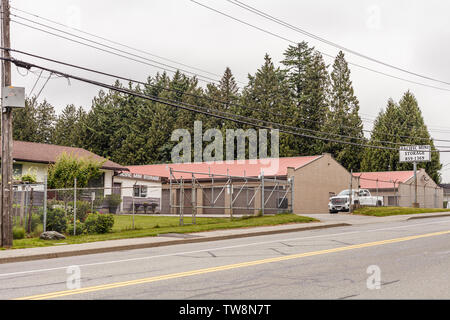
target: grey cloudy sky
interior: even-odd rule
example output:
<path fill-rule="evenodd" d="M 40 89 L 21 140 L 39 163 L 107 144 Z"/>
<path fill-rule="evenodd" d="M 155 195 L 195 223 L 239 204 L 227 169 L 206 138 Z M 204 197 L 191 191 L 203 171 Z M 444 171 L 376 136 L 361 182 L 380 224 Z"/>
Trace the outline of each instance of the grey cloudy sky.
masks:
<path fill-rule="evenodd" d="M 173 60 L 219 75 L 204 74 L 209 77 L 219 78 L 226 67 L 230 67 L 241 87 L 246 83 L 248 73 L 253 74 L 263 62 L 264 53 L 268 53 L 278 65 L 289 42 L 256 30 L 201 7 L 188 0 L 132 0 L 128 1 L 108 0 L 42 0 L 10 0 L 12 6 L 61 23 Z M 448 17 L 450 2 L 441 0 L 415 1 L 410 0 L 382 1 L 350 0 L 279 1 L 255 0 L 242 1 L 314 34 L 371 57 L 420 74 L 450 82 L 450 21 Z M 366 129 L 371 129 L 371 122 L 391 97 L 397 102 L 408 88 L 415 94 L 432 135 L 436 139 L 450 139 L 450 128 L 447 118 L 450 114 L 450 91 L 439 90 L 391 78 L 356 67 L 351 66 L 353 84 L 360 103 L 360 113 L 364 120 Z M 159 69 L 134 62 L 12 23 L 11 36 L 12 47 L 57 59 L 137 79 L 145 80 L 148 75 L 154 75 Z M 92 98 L 99 92 L 96 87 L 60 78 L 50 80 L 40 95 L 40 100 L 46 99 L 53 104 L 58 112 L 67 104 L 75 104 L 89 110 Z M 339 50 L 264 19 L 235 6 L 224 0 L 197 0 L 207 5 L 284 37 L 298 42 L 305 40 L 322 52 L 335 56 Z M 434 82 L 394 70 L 346 53 L 348 61 L 399 77 L 450 90 L 450 85 Z M 25 87 L 28 94 L 37 79 L 37 74 L 13 71 L 13 85 Z M 444 181 L 450 181 L 450 164 L 442 172 Z M 450 153 L 441 153 L 442 164 L 450 163 Z M 12 10 L 13 14 L 45 23 L 34 17 Z M 57 66 L 59 69 L 85 76 L 89 74 Z M 97 75 L 88 75 L 93 79 L 111 82 L 111 80 Z M 33 92 L 38 93 L 44 82 L 42 78 Z M 439 145 L 450 145 L 450 142 L 435 142 Z M 325 61 L 331 65 L 333 59 L 325 57 Z M 33 24 L 12 16 L 16 21 Z M 164 63 L 169 62 L 146 56 Z M 55 65 L 43 63 L 51 68 Z"/>

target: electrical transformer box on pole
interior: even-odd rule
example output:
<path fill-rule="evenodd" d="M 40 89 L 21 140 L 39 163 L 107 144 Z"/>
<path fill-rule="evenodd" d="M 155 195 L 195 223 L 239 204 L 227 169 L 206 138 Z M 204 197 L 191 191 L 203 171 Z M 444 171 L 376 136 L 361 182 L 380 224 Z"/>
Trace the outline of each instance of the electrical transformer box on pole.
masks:
<path fill-rule="evenodd" d="M 2 106 L 3 108 L 7 107 L 16 108 L 24 108 L 25 106 L 25 88 L 21 87 L 6 86 L 8 87 L 2 87 Z"/>

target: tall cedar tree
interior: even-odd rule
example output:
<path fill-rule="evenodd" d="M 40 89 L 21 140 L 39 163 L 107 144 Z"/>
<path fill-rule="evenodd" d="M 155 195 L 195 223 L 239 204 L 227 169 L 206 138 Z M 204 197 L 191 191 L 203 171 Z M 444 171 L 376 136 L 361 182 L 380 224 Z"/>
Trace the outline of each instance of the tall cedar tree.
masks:
<path fill-rule="evenodd" d="M 382 145 L 381 141 L 389 141 L 401 144 L 424 145 L 429 144 L 434 150 L 434 143 L 424 122 L 417 100 L 411 92 L 407 91 L 397 105 L 392 99 L 389 99 L 386 110 L 380 112 L 375 122 L 370 141 L 370 145 Z M 399 152 L 396 150 L 389 150 L 367 149 L 362 160 L 362 171 L 379 171 L 412 170 L 414 166 L 410 163 L 399 163 Z M 431 162 L 424 162 L 418 163 L 418 168 L 424 168 L 428 174 L 432 177 L 435 182 L 439 183 L 441 179 L 439 171 L 442 167 L 440 163 L 440 154 L 434 151 L 431 155 Z"/>
<path fill-rule="evenodd" d="M 290 90 L 285 71 L 275 67 L 270 57 L 266 54 L 264 58 L 264 64 L 259 68 L 254 76 L 248 75 L 249 81 L 248 85 L 244 88 L 241 100 L 243 107 L 239 108 L 238 113 L 247 116 L 257 119 L 275 122 L 283 122 L 282 117 L 277 116 L 277 114 L 292 114 L 293 110 L 292 100 L 290 98 Z M 280 132 L 279 141 L 279 152 L 280 156 L 293 156 L 297 154 L 290 148 L 288 135 Z M 239 127 L 246 128 L 252 128 L 252 126 L 246 125 L 239 125 Z M 270 157 L 270 144 L 267 152 Z M 270 139 L 268 134 L 268 141 Z"/>
<path fill-rule="evenodd" d="M 295 46 L 290 45 L 284 53 L 285 59 L 281 62 L 285 67 L 287 78 L 294 107 L 291 113 L 284 115 L 284 123 L 295 127 L 305 129 L 299 132 L 309 135 L 314 135 L 316 131 L 320 131 L 324 123 L 329 102 L 329 77 L 326 66 L 320 53 L 317 52 L 304 41 Z M 320 153 L 322 145 L 321 141 L 305 137 L 297 137 L 291 136 L 288 138 L 289 142 L 290 153 L 294 155 L 309 155 Z"/>
<path fill-rule="evenodd" d="M 332 133 L 323 135 L 323 136 L 330 139 L 343 140 L 357 144 L 365 143 L 362 121 L 359 115 L 359 103 L 354 91 L 350 77 L 350 71 L 342 50 L 336 58 L 333 65 L 333 70 L 331 74 L 331 85 L 332 83 L 330 106 L 326 122 L 322 130 L 327 133 Z M 364 149 L 360 145 L 344 144 L 332 142 L 324 142 L 324 151 L 331 153 L 347 170 L 359 171 Z M 345 138 L 341 136 L 349 136 L 357 138 Z"/>

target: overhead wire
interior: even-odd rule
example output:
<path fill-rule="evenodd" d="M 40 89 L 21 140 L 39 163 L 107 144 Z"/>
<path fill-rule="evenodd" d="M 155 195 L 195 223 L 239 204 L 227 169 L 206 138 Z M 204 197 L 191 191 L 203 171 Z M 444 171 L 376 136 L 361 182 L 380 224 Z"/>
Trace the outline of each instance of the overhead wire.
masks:
<path fill-rule="evenodd" d="M 277 123 L 234 114 L 228 114 L 225 112 L 207 107 L 203 107 L 186 103 L 140 93 L 124 88 L 106 84 L 98 81 L 88 79 L 52 69 L 38 65 L 14 59 L 15 58 L 0 58 L 0 60 L 10 61 L 16 65 L 23 68 L 29 69 L 33 67 L 57 74 L 64 77 L 88 83 L 108 89 L 137 97 L 177 108 L 179 108 L 194 112 L 203 114 L 221 119 L 256 127 L 268 129 L 277 129 L 281 132 L 303 137 L 308 138 L 357 146 L 376 149 L 391 150 L 399 151 L 399 149 L 390 147 L 365 144 L 314 136 L 292 131 L 283 128 L 282 124 Z M 450 152 L 450 150 L 433 150 L 430 152 Z M 259 121 L 264 124 L 255 123 Z M 241 119 L 232 118 L 234 117 L 237 117 Z M 211 111 L 217 112 L 213 114 Z"/>
<path fill-rule="evenodd" d="M 146 82 L 141 81 L 121 76 L 76 65 L 37 55 L 19 50 L 15 49 L 7 48 L 0 48 L 1 49 L 5 49 L 13 52 L 30 56 L 36 58 L 45 60 L 53 63 L 57 63 L 63 65 L 106 76 L 122 80 L 139 84 L 146 86 L 154 87 L 159 89 L 166 90 L 202 99 L 212 100 L 216 102 L 224 104 L 228 104 L 226 101 L 211 99 L 208 97 L 198 95 L 187 92 L 185 92 L 175 89 L 163 87 Z M 346 135 L 320 131 L 307 128 L 300 128 L 284 124 L 283 125 L 292 129 L 298 130 L 309 131 L 307 132 L 317 133 L 339 137 L 359 140 L 366 141 L 365 137 L 359 137 Z M 411 145 L 411 144 L 381 140 L 372 139 L 371 142 L 385 143 L 390 144 L 402 146 Z M 248 109 L 256 109 L 241 104 L 234 104 L 240 107 Z M 450 148 L 450 146 L 436 146 L 434 147 L 446 148 Z M 262 111 L 266 109 L 260 109 L 257 109 Z"/>
<path fill-rule="evenodd" d="M 51 23 L 61 26 L 65 28 L 73 30 L 86 35 L 120 46 L 138 52 L 163 60 L 183 66 L 204 73 L 221 78 L 220 77 L 222 76 L 215 73 L 213 73 L 207 70 L 196 67 L 158 55 L 138 48 L 127 45 L 123 43 L 106 38 L 93 33 L 82 30 L 78 28 L 72 27 L 56 21 L 36 14 L 28 11 L 11 6 L 10 8 L 17 11 Z"/>
<path fill-rule="evenodd" d="M 23 23 L 13 19 L 10 19 L 10 21 L 19 25 L 39 31 L 76 43 L 98 50 L 136 62 L 172 73 L 176 73 L 178 69 L 179 70 L 196 77 L 199 81 L 203 81 L 208 83 L 212 81 L 213 82 L 217 83 L 220 81 L 218 79 L 214 79 L 210 77 L 201 75 L 191 72 L 187 70 L 180 69 L 169 65 L 160 63 L 166 67 L 162 67 L 156 64 L 147 62 L 145 61 L 151 61 L 155 62 L 155 60 L 150 59 L 131 53 L 118 49 L 112 49 L 119 52 L 115 52 L 93 45 L 70 38 L 64 36 L 56 33 Z M 106 45 L 71 34 L 67 32 L 57 30 L 60 32 L 71 35 L 71 36 L 83 39 L 83 40 L 98 44 L 105 47 L 111 47 Z M 57 28 L 49 27 L 48 28 L 53 30 Z M 130 57 L 130 56 L 138 57 L 139 59 Z M 35 22 L 36 24 L 41 25 L 41 23 Z M 123 53 L 128 54 L 129 56 L 122 54 Z M 171 68 L 175 70 L 167 69 Z"/>
<path fill-rule="evenodd" d="M 225 0 L 234 5 L 242 8 L 264 18 L 288 28 L 297 32 L 334 47 L 365 59 L 402 72 L 418 77 L 428 80 L 448 85 L 450 85 L 450 82 L 445 81 L 411 71 L 382 61 L 371 57 L 348 48 L 326 39 L 318 36 L 286 22 L 269 14 L 238 0 Z"/>
<path fill-rule="evenodd" d="M 241 23 L 268 34 L 283 40 L 294 44 L 298 44 L 298 42 L 292 40 L 263 28 L 259 27 L 230 15 L 221 11 L 194 0 L 188 0 L 209 10 L 213 11 L 219 14 Z M 415 81 L 400 77 L 380 71 L 349 61 L 348 64 L 352 65 L 365 70 L 382 75 L 388 77 L 399 80 L 418 85 L 443 91 L 450 92 L 450 88 L 444 88 L 431 85 L 420 82 Z M 316 50 L 324 56 L 335 59 L 335 57 L 322 51 Z"/>
<path fill-rule="evenodd" d="M 10 20 L 24 26 L 25 26 L 41 31 L 48 33 L 55 36 L 59 37 L 85 45 L 104 51 L 103 49 L 93 46 L 68 38 L 47 31 L 42 29 L 30 26 L 14 20 Z M 25 18 L 12 14 L 14 16 L 30 21 L 39 25 L 42 25 L 50 28 L 67 34 L 67 32 L 62 31 L 56 28 L 50 27 L 40 23 L 32 21 L 32 20 Z M 273 115 L 286 117 L 286 115 L 273 113 L 269 110 L 261 110 L 264 112 L 269 114 L 273 114 Z M 80 38 L 88 41 L 92 41 L 91 40 L 69 33 L 71 36 Z M 416 138 L 409 136 L 402 136 L 402 138 Z M 234 103 L 226 102 L 229 105 L 237 105 Z M 441 139 L 433 139 L 436 141 L 446 141 Z M 131 60 L 143 63 L 142 61 L 138 61 L 135 59 L 131 59 Z M 370 130 L 363 129 L 364 132 L 370 132 Z M 119 56 L 129 59 L 131 58 L 120 55 Z M 147 64 L 154 67 L 159 67 L 152 64 Z M 94 41 L 95 44 L 104 45 L 102 44 Z M 167 70 L 163 68 L 161 69 L 171 72 L 175 71 Z M 312 121 L 309 119 L 304 119 L 304 121 Z M 417 138 L 420 139 L 427 140 L 427 138 Z M 112 53 L 117 55 L 117 53 L 106 51 Z M 43 19 L 51 21 L 51 20 L 43 18 Z M 109 46 L 105 47 L 113 48 Z M 91 33 L 86 33 L 91 35 Z M 222 103 L 217 101 L 215 102 Z M 112 48 L 118 50 L 118 49 Z M 183 71 L 185 70 L 180 70 Z M 354 129 L 356 128 L 351 128 Z"/>

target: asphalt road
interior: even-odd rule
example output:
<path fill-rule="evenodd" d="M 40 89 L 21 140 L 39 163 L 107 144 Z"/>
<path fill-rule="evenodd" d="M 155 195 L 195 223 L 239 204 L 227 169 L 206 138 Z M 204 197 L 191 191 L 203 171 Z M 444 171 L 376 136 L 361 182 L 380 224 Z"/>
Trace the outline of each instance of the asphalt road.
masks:
<path fill-rule="evenodd" d="M 438 218 L 362 225 L 199 243 L 64 258 L 5 264 L 0 265 L 0 299 L 24 298 L 29 299 L 450 299 L 450 218 Z"/>

